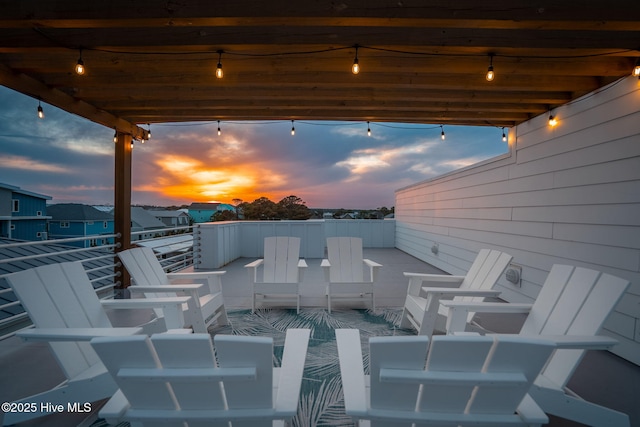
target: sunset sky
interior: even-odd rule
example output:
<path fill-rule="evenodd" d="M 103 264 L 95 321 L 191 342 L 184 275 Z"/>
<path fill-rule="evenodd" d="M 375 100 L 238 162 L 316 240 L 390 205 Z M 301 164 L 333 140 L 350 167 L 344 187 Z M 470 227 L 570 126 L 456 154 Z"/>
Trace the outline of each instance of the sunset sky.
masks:
<path fill-rule="evenodd" d="M 446 139 L 441 141 L 441 127 L 437 124 L 420 125 L 371 123 L 372 136 L 367 136 L 367 122 L 295 122 L 295 136 L 291 136 L 291 121 L 259 122 L 221 122 L 222 135 L 218 136 L 216 119 L 205 123 L 151 124 L 152 139 L 143 145 L 136 142 L 133 154 L 133 180 L 132 203 L 164 206 L 209 201 L 228 203 L 237 198 L 250 202 L 263 196 L 275 202 L 291 194 L 303 199 L 309 207 L 368 209 L 394 206 L 394 190 L 506 152 L 508 148 L 500 128 L 445 126 Z M 76 202 L 90 204 L 113 204 L 114 160 L 113 130 L 67 113 L 43 103 L 45 119 L 36 117 L 37 100 L 0 86 L 0 182 L 53 197 L 51 203 Z"/>

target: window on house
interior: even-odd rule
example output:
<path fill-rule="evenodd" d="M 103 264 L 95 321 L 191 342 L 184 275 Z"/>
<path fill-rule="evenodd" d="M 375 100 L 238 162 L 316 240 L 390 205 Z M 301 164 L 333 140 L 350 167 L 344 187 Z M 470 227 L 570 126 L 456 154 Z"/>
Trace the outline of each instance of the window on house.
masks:
<path fill-rule="evenodd" d="M 13 199 L 12 202 L 12 212 L 19 212 L 19 200 Z"/>
<path fill-rule="evenodd" d="M 70 227 L 70 223 L 67 221 L 61 221 L 60 224 L 60 228 L 68 228 Z"/>

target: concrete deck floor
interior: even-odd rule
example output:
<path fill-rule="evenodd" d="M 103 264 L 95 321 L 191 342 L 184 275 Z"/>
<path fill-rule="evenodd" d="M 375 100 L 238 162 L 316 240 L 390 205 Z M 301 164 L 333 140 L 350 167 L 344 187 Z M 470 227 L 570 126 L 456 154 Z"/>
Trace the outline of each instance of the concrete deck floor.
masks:
<path fill-rule="evenodd" d="M 571 389 L 586 400 L 627 413 L 630 417 L 632 426 L 640 426 L 640 367 L 605 351 L 589 351 L 576 371 L 569 384 Z M 13 337 L 0 342 L 0 402 L 8 402 L 46 390 L 65 380 L 47 345 L 43 343 L 26 343 L 17 338 Z M 441 273 L 438 269 L 396 249 L 365 249 L 365 257 L 383 264 L 375 288 L 377 306 L 402 307 L 405 298 L 407 282 L 402 273 L 406 271 L 425 273 Z M 241 258 L 220 269 L 228 272 L 222 278 L 225 303 L 229 309 L 238 308 L 249 308 L 251 304 L 248 275 L 243 266 L 254 259 Z M 307 259 L 308 267 L 303 275 L 301 308 L 326 306 L 324 277 L 320 267 L 321 259 Z M 18 424 L 22 427 L 45 427 L 89 426 L 97 417 L 97 409 L 90 414 L 69 414 L 53 415 Z M 497 332 L 516 332 L 523 320 L 523 316 L 500 317 L 485 315 L 478 320 L 484 326 Z M 109 314 L 115 326 L 129 326 L 147 320 L 153 315 L 149 312 L 139 311 L 132 317 L 129 312 L 115 311 Z M 568 427 L 582 425 L 551 416 L 550 427 Z M 92 407 L 96 409 L 100 406 L 96 404 Z"/>

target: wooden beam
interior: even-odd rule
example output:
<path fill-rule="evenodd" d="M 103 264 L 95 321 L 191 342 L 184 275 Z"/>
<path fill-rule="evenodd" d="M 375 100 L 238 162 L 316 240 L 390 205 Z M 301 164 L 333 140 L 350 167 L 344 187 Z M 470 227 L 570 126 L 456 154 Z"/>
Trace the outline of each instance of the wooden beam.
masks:
<path fill-rule="evenodd" d="M 131 245 L 131 210 L 132 162 L 133 140 L 131 135 L 117 131 L 116 137 L 115 154 L 114 223 L 114 232 L 120 236 L 116 238 L 117 247 L 116 252 L 129 249 Z M 116 272 L 120 272 L 120 289 L 126 289 L 130 284 L 130 277 L 124 266 L 116 267 Z"/>
<path fill-rule="evenodd" d="M 148 131 L 112 114 L 97 108 L 83 101 L 75 99 L 61 91 L 50 87 L 39 81 L 22 73 L 16 73 L 4 65 L 0 64 L 0 84 L 46 103 L 57 107 L 68 112 L 85 118 L 89 120 L 131 135 L 134 139 L 148 139 Z"/>

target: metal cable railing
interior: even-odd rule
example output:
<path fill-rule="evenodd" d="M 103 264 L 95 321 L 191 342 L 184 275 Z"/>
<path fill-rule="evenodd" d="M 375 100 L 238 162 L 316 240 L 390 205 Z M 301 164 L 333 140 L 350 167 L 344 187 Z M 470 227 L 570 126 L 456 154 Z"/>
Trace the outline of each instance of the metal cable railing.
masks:
<path fill-rule="evenodd" d="M 120 284 L 119 275 L 115 268 L 121 265 L 115 256 L 116 243 L 86 248 L 69 246 L 74 243 L 96 239 L 113 239 L 120 236 L 116 234 L 110 235 L 98 235 L 64 239 L 57 239 L 41 241 L 15 242 L 0 244 L 4 257 L 0 261 L 0 271 L 17 271 L 21 269 L 58 262 L 78 260 L 82 262 L 96 292 L 103 299 L 113 298 L 115 288 Z M 13 336 L 19 330 L 32 326 L 30 319 L 14 296 L 13 292 L 4 278 L 11 273 L 0 274 L 0 340 Z M 179 251 L 173 252 L 166 249 L 160 261 L 166 271 L 177 271 L 193 264 L 193 242 L 189 243 L 189 239 L 184 239 Z M 151 244 L 156 249 L 163 248 L 162 241 L 168 236 L 162 236 L 149 239 L 132 240 L 132 244 Z M 156 230 L 159 232 L 192 235 L 192 227 L 176 227 L 176 228 Z M 133 237 L 149 233 L 149 231 L 131 233 Z M 10 256 L 13 252 L 17 256 Z"/>

